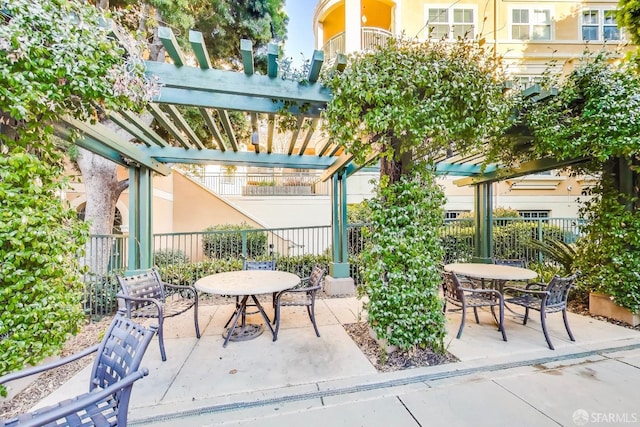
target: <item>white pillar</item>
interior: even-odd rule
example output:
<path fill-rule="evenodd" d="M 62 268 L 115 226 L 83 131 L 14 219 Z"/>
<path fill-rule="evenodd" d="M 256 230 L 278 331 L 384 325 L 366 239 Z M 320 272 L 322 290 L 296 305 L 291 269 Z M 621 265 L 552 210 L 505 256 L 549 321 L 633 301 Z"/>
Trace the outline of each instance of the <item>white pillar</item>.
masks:
<path fill-rule="evenodd" d="M 361 0 L 345 0 L 345 53 L 355 52 L 361 50 Z"/>

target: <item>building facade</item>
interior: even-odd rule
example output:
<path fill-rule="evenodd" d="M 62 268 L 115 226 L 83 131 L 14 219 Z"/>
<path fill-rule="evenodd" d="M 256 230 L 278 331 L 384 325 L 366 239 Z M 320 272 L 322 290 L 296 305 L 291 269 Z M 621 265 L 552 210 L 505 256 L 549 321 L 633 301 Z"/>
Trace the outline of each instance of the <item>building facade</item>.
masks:
<path fill-rule="evenodd" d="M 527 87 L 540 81 L 545 73 L 564 74 L 571 70 L 586 50 L 608 49 L 621 58 L 627 49 L 625 35 L 617 26 L 615 10 L 618 1 L 545 1 L 541 2 L 492 0 L 488 1 L 461 0 L 457 1 L 391 0 L 319 0 L 316 5 L 313 23 L 316 47 L 324 51 L 325 60 L 331 61 L 339 53 L 347 54 L 368 49 L 390 37 L 402 36 L 419 40 L 434 39 L 454 40 L 458 38 L 483 39 L 485 44 L 502 58 L 505 69 L 516 86 Z M 535 218 L 546 217 L 576 217 L 580 201 L 584 199 L 595 182 L 592 177 L 573 177 L 562 171 L 552 171 L 546 174 L 528 176 L 493 184 L 494 206 L 516 209 L 524 216 Z M 454 218 L 460 213 L 470 211 L 473 206 L 473 190 L 467 187 L 459 188 L 452 183 L 458 177 L 445 177 L 442 182 L 446 189 L 448 217 Z"/>

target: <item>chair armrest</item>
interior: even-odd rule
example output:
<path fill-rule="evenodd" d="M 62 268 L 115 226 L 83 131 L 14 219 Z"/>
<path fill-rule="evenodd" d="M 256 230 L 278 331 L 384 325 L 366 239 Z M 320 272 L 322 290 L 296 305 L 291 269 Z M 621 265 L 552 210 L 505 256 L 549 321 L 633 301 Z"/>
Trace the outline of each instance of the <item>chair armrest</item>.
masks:
<path fill-rule="evenodd" d="M 92 404 L 100 401 L 131 385 L 136 381 L 146 376 L 149 372 L 147 368 L 141 368 L 106 388 L 96 391 L 83 394 L 79 398 L 68 403 L 42 412 L 30 419 L 17 423 L 21 427 L 36 427 L 46 425 L 66 416 L 70 414 L 76 413 L 86 408 Z"/>
<path fill-rule="evenodd" d="M 505 291 L 509 290 L 520 293 L 521 294 L 536 295 L 541 297 L 544 296 L 548 296 L 550 292 L 546 291 L 542 291 L 532 290 L 517 288 L 508 287 L 504 289 Z"/>
<path fill-rule="evenodd" d="M 117 298 L 121 298 L 126 301 L 143 302 L 150 302 L 155 304 L 160 309 L 163 305 L 162 301 L 159 300 L 155 298 L 147 297 L 136 297 L 124 295 L 120 293 L 119 293 L 115 295 Z"/>
<path fill-rule="evenodd" d="M 322 287 L 319 285 L 311 287 L 300 287 L 287 289 L 283 291 L 279 292 L 281 293 L 292 292 L 298 292 L 296 293 L 315 291 L 319 290 Z"/>
<path fill-rule="evenodd" d="M 25 369 L 20 371 L 4 375 L 5 376 L 0 377 L 0 384 L 2 384 L 18 379 L 43 372 L 55 368 L 59 367 L 89 355 L 97 351 L 100 344 L 96 344 L 83 350 L 50 363 Z"/>
<path fill-rule="evenodd" d="M 532 288 L 536 288 L 544 289 L 547 285 L 546 283 L 536 282 L 531 282 L 526 285 L 525 289 L 528 290 Z"/>
<path fill-rule="evenodd" d="M 163 286 L 174 289 L 186 290 L 194 293 L 195 297 L 196 296 L 198 295 L 197 291 L 194 287 L 186 285 L 177 285 L 165 282 L 162 282 Z"/>

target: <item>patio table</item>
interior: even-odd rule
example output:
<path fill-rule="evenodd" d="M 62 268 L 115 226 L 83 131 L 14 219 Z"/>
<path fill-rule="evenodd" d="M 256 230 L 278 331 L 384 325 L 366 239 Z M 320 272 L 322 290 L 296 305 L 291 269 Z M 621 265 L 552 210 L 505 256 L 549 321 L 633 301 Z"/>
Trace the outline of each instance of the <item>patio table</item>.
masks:
<path fill-rule="evenodd" d="M 270 320 L 256 296 L 262 294 L 270 294 L 294 287 L 300 283 L 300 277 L 294 274 L 282 271 L 266 270 L 239 270 L 241 271 L 224 272 L 206 276 L 196 281 L 195 286 L 198 291 L 212 294 L 242 297 L 230 319 L 232 324 L 222 334 L 225 339 L 223 347 L 226 347 L 229 341 L 241 341 L 255 338 L 263 332 L 263 328 L 257 324 L 249 324 L 245 322 L 247 303 L 250 297 L 276 340 L 275 334 Z M 239 319 L 242 320 L 238 326 Z"/>
<path fill-rule="evenodd" d="M 444 271 L 452 271 L 456 273 L 471 278 L 481 280 L 484 285 L 485 280 L 489 280 L 493 283 L 493 287 L 502 293 L 506 281 L 524 281 L 534 279 L 539 275 L 535 271 L 525 268 L 502 265 L 475 263 L 452 263 L 444 266 Z"/>

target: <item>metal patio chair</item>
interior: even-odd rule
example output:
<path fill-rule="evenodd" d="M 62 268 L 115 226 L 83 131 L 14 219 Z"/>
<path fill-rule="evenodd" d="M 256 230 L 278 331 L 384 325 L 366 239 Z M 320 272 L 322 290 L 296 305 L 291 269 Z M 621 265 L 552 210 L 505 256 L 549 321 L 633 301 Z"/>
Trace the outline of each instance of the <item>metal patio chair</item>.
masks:
<path fill-rule="evenodd" d="M 556 275 L 552 278 L 548 284 L 540 283 L 531 283 L 527 285 L 525 289 L 517 288 L 505 288 L 517 296 L 505 299 L 505 303 L 513 304 L 524 307 L 525 311 L 523 325 L 526 325 L 529 315 L 529 310 L 535 310 L 540 312 L 541 325 L 547 343 L 550 349 L 554 350 L 547 330 L 546 319 L 546 314 L 551 313 L 562 312 L 564 325 L 571 341 L 575 341 L 574 337 L 568 323 L 567 312 L 567 301 L 569 292 L 574 285 L 579 272 L 567 277 L 560 277 Z"/>
<path fill-rule="evenodd" d="M 134 382 L 149 374 L 147 368 L 138 368 L 148 346 L 156 330 L 156 325 L 146 328 L 127 318 L 123 312 L 118 312 L 106 332 L 102 342 L 77 353 L 48 364 L 27 369 L 0 377 L 0 384 L 46 371 L 72 362 L 95 352 L 96 356 L 91 373 L 88 392 L 45 408 L 37 409 L 31 412 L 22 414 L 10 419 L 0 420 L 0 427 L 35 426 L 126 426 L 130 396 Z"/>
<path fill-rule="evenodd" d="M 462 317 L 459 329 L 456 338 L 460 338 L 465 325 L 466 311 L 467 308 L 473 308 L 476 323 L 480 324 L 477 309 L 480 307 L 489 307 L 494 318 L 498 324 L 500 330 L 504 341 L 507 341 L 504 325 L 504 300 L 502 295 L 499 291 L 492 289 L 484 289 L 475 287 L 475 283 L 457 275 L 453 272 L 445 272 L 443 286 L 444 301 L 443 312 L 446 312 L 448 303 L 457 307 L 461 312 Z M 496 317 L 494 309 L 497 305 L 500 314 Z M 468 284 L 467 288 L 462 285 Z"/>
<path fill-rule="evenodd" d="M 194 311 L 194 324 L 197 338 L 201 337 L 198 322 L 198 292 L 193 286 L 175 285 L 163 282 L 157 270 L 153 269 L 140 274 L 126 277 L 118 275 L 117 279 L 122 291 L 116 296 L 123 300 L 128 317 L 151 318 L 158 318 L 158 337 L 162 361 L 166 361 L 166 355 L 163 338 L 163 324 L 165 318 L 176 316 L 185 312 L 193 307 Z M 172 291 L 171 295 L 166 291 Z"/>
<path fill-rule="evenodd" d="M 326 273 L 325 269 L 318 265 L 315 265 L 312 270 L 310 276 L 302 279 L 299 285 L 277 293 L 275 297 L 275 313 L 273 321 L 275 325 L 274 338 L 276 342 L 280 324 L 280 311 L 282 306 L 305 306 L 310 319 L 313 325 L 317 337 L 321 337 L 316 323 L 315 312 L 315 301 L 317 292 L 322 288 L 322 281 Z"/>

